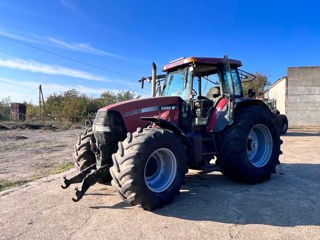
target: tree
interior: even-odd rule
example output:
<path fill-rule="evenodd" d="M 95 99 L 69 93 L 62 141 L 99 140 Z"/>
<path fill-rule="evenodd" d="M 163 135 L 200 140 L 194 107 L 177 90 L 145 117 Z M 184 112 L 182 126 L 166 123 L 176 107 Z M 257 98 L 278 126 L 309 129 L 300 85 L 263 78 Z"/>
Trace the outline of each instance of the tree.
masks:
<path fill-rule="evenodd" d="M 87 109 L 86 108 L 87 115 L 94 115 L 98 110 L 99 109 L 104 106 L 102 103 L 101 99 L 97 98 L 88 98 Z"/>
<path fill-rule="evenodd" d="M 127 101 L 128 100 L 137 99 L 141 97 L 141 95 L 138 95 L 132 91 L 120 91 L 122 92 L 118 92 L 116 98 L 117 102 Z"/>
<path fill-rule="evenodd" d="M 99 99 L 100 99 L 102 106 L 100 107 L 116 103 L 117 102 L 117 98 L 115 94 L 113 92 L 109 91 L 106 91 L 102 93 Z"/>
<path fill-rule="evenodd" d="M 80 92 L 75 89 L 71 89 L 63 93 L 58 94 L 54 93 L 47 97 L 46 104 L 46 108 L 49 115 L 52 119 L 66 120 L 70 122 L 78 122 L 83 120 L 83 118 L 89 115 L 93 115 L 101 108 L 107 105 L 113 104 L 117 102 L 122 101 L 130 100 L 141 97 L 132 91 L 123 91 L 116 93 L 110 91 L 106 91 L 101 94 L 100 97 L 96 98 L 89 97 L 84 94 L 80 95 Z"/>
<path fill-rule="evenodd" d="M 88 101 L 88 97 L 84 95 L 80 96 L 80 94 L 77 90 L 73 89 L 72 89 L 65 92 L 63 98 L 64 96 L 63 106 L 62 110 L 64 115 L 63 117 L 67 119 L 68 121 L 73 122 L 78 122 L 83 119 L 83 117 L 86 113 L 87 105 Z"/>
<path fill-rule="evenodd" d="M 259 72 L 256 72 L 256 77 L 253 81 L 249 82 L 243 82 L 242 84 L 243 92 L 244 96 L 248 97 L 248 91 L 249 89 L 253 89 L 254 90 L 256 94 L 254 95 L 257 97 L 263 97 L 264 95 L 264 88 L 270 84 L 268 81 L 267 76 Z"/>
<path fill-rule="evenodd" d="M 114 93 L 110 91 L 106 91 L 102 93 L 98 101 L 101 103 L 100 108 L 104 106 L 110 105 L 115 103 L 130 100 L 137 99 L 141 97 L 141 95 L 138 95 L 132 91 L 126 90 L 128 91 L 121 91 L 117 93 Z"/>
<path fill-rule="evenodd" d="M 49 116 L 54 119 L 61 119 L 63 115 L 64 115 L 62 110 L 64 105 L 64 97 L 63 95 L 54 93 L 47 98 L 46 103 L 46 109 Z"/>
<path fill-rule="evenodd" d="M 10 115 L 11 101 L 9 96 L 8 98 L 2 99 L 0 102 L 0 120 L 10 120 Z"/>
<path fill-rule="evenodd" d="M 31 103 L 24 102 L 24 103 L 26 106 L 26 120 L 33 120 L 38 119 L 39 115 L 39 106 L 34 105 L 30 102 Z"/>

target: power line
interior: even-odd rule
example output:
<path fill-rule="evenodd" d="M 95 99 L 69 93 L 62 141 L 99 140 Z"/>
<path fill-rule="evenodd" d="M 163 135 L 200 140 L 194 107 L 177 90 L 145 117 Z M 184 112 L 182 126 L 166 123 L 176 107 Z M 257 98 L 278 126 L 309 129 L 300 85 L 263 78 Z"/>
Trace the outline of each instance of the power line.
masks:
<path fill-rule="evenodd" d="M 36 49 L 43 52 L 62 58 L 78 63 L 91 67 L 108 72 L 114 73 L 120 75 L 121 75 L 132 78 L 138 79 L 139 77 L 116 71 L 103 67 L 93 64 L 89 63 L 79 60 L 66 56 L 65 56 L 61 54 L 55 53 L 51 51 L 38 47 L 34 46 L 30 44 L 26 43 L 20 41 L 6 36 L 0 35 L 0 37 L 13 41 L 17 43 L 31 48 Z"/>

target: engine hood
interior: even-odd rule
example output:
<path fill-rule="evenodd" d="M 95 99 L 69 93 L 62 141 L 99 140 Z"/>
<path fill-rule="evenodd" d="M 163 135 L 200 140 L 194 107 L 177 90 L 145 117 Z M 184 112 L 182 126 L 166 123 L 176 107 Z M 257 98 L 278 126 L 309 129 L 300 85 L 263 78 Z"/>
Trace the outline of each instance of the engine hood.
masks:
<path fill-rule="evenodd" d="M 99 112 L 104 111 L 115 111 L 119 112 L 123 119 L 127 129 L 127 131 L 131 132 L 135 131 L 137 127 L 142 127 L 146 126 L 146 122 L 141 120 L 141 117 L 158 117 L 167 120 L 179 125 L 179 102 L 183 101 L 180 97 L 174 96 L 170 96 L 168 97 L 159 97 L 138 99 L 116 103 L 111 105 L 106 106 L 100 109 L 99 108 Z"/>

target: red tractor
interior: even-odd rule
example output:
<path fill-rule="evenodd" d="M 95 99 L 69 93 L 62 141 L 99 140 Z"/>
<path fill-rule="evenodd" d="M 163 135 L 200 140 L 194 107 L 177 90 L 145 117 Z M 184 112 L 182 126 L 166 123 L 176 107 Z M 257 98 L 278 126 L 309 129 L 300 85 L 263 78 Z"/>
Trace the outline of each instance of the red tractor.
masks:
<path fill-rule="evenodd" d="M 228 177 L 234 180 L 252 184 L 268 180 L 279 162 L 280 146 L 282 142 L 279 136 L 279 129 L 274 115 L 262 100 L 251 98 L 244 98 L 240 81 L 248 81 L 243 72 L 239 74 L 242 65 L 240 61 L 225 58 L 204 58 L 200 57 L 182 58 L 171 62 L 162 69 L 167 74 L 157 76 L 154 68 L 152 79 L 152 98 L 140 99 L 117 103 L 100 109 L 96 115 L 92 128 L 88 130 L 80 136 L 75 150 L 76 163 L 81 171 L 78 175 L 70 179 L 64 178 L 64 189 L 71 184 L 83 182 L 81 190 L 76 189 L 76 197 L 73 201 L 79 201 L 90 186 L 98 182 L 110 181 L 114 189 L 124 201 L 132 205 L 139 205 L 145 209 L 150 210 L 161 207 L 171 202 L 185 182 L 185 176 L 189 168 L 208 172 L 218 169 Z"/>

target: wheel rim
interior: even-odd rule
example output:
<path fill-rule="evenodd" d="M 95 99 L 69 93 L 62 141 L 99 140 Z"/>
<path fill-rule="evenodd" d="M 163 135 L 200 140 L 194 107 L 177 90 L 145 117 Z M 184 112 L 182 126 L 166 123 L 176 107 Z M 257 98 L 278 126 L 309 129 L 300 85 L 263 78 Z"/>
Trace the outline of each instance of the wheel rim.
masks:
<path fill-rule="evenodd" d="M 144 171 L 144 176 L 147 187 L 152 191 L 157 193 L 162 192 L 168 189 L 171 185 L 175 178 L 177 170 L 177 163 L 176 158 L 172 151 L 166 148 L 160 148 L 153 152 L 148 159 Z"/>
<path fill-rule="evenodd" d="M 273 141 L 272 136 L 269 130 L 265 125 L 261 124 L 257 124 L 250 130 L 247 141 L 247 153 L 250 163 L 256 167 L 264 167 L 269 161 L 272 153 L 273 147 Z"/>

